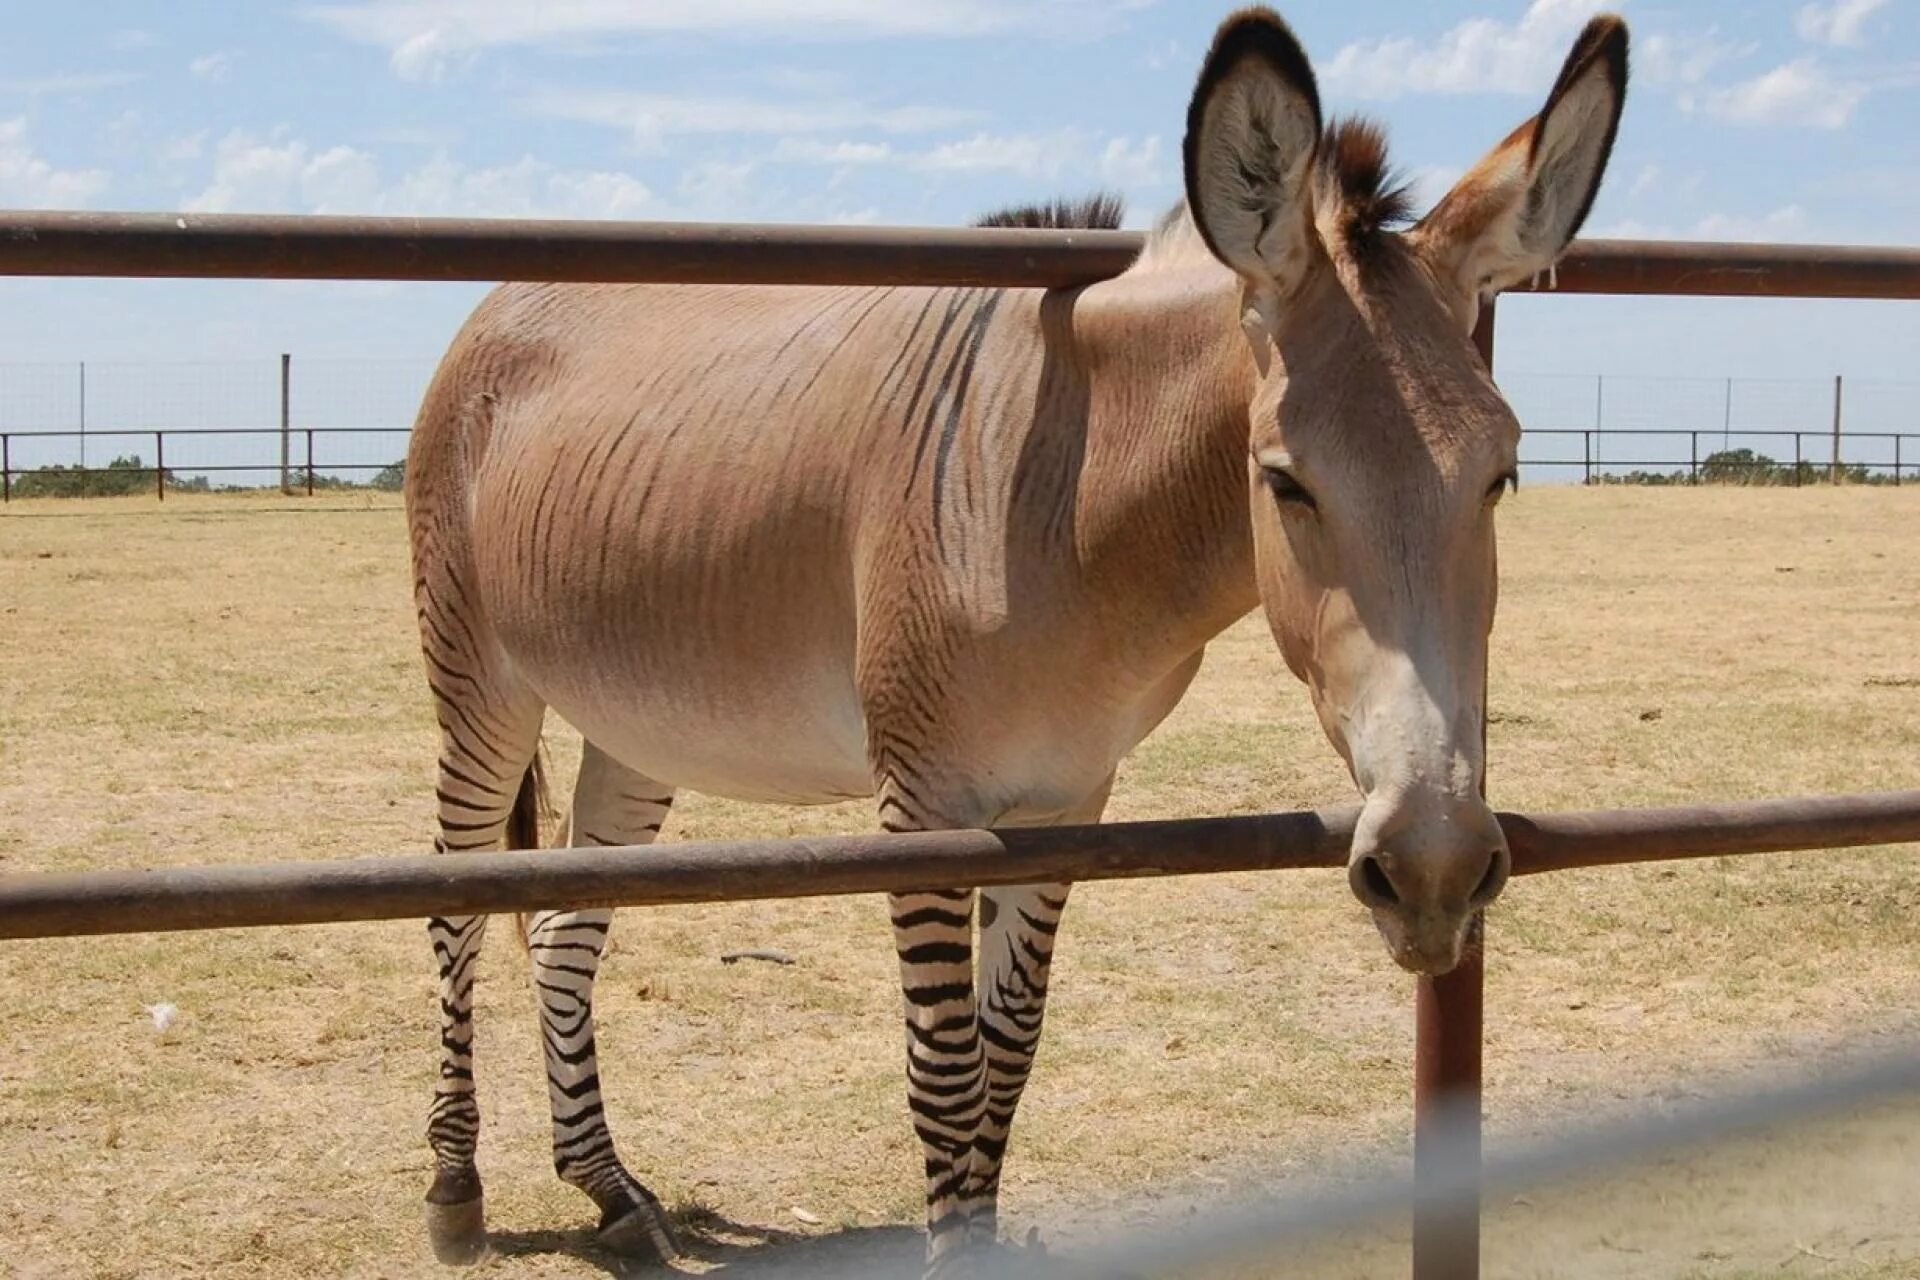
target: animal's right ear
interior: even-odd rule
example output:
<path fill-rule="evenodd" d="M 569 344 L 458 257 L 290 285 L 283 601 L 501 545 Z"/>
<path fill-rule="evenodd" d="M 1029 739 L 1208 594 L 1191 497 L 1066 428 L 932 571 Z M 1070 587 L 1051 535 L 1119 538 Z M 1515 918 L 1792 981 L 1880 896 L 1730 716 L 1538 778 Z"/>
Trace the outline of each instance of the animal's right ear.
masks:
<path fill-rule="evenodd" d="M 1317 88 L 1307 57 L 1288 26 L 1269 8 L 1250 8 L 1231 15 L 1219 30 L 1199 77 L 1189 109 L 1183 151 L 1185 183 L 1190 213 L 1209 250 L 1258 290 L 1285 293 L 1304 276 L 1314 245 L 1310 175 L 1322 128 Z"/>

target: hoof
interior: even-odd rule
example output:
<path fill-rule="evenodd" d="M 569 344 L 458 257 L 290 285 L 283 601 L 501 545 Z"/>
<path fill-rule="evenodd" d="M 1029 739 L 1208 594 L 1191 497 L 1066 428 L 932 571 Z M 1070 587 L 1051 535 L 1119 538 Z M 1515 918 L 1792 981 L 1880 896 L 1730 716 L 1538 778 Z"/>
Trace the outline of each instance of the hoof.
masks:
<path fill-rule="evenodd" d="M 598 1242 L 610 1252 L 633 1261 L 666 1264 L 672 1262 L 680 1252 L 666 1224 L 664 1214 L 656 1204 L 636 1204 L 628 1207 L 618 1215 L 603 1220 L 597 1232 Z"/>
<path fill-rule="evenodd" d="M 428 1203 L 426 1207 L 428 1234 L 435 1257 L 443 1264 L 465 1266 L 479 1262 L 488 1252 L 483 1198 L 476 1197 L 470 1200 L 451 1204 Z"/>

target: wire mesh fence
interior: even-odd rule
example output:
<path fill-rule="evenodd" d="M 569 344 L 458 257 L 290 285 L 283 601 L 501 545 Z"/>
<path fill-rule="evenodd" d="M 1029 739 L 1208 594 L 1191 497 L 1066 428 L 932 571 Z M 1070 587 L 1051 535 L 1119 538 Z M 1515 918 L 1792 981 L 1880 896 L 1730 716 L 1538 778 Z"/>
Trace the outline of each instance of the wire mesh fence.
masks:
<path fill-rule="evenodd" d="M 1209 1200 L 1184 1185 L 1163 1185 L 1143 1199 L 1088 1213 L 1051 1241 L 1004 1249 L 985 1272 L 997 1280 L 1355 1280 L 1404 1273 L 1414 1197 L 1485 1199 L 1486 1276 L 1533 1280 L 1749 1280 L 1762 1276 L 1890 1277 L 1920 1274 L 1920 1232 L 1910 1222 L 1920 1168 L 1920 1041 L 1892 1048 L 1828 1047 L 1812 1055 L 1819 1065 L 1751 1072 L 1733 1079 L 1675 1080 L 1661 1102 L 1570 1125 L 1544 1125 L 1489 1138 L 1484 1169 L 1462 1158 L 1456 1173 L 1416 1188 L 1403 1150 L 1370 1151 L 1320 1169 L 1246 1167 Z M 909 1273 L 916 1241 L 852 1235 L 840 1242 L 810 1241 L 768 1274 L 872 1280 Z M 1440 1150 L 1476 1142 L 1477 1117 L 1443 1119 L 1433 1132 Z"/>
<path fill-rule="evenodd" d="M 0 429 L 9 497 L 40 492 L 114 492 L 153 489 L 155 468 L 164 467 L 171 488 L 329 487 L 371 483 L 405 457 L 411 421 L 437 363 L 429 358 L 273 358 L 240 361 L 164 363 L 97 362 L 0 364 Z M 1523 477 L 1530 483 L 1677 482 L 1816 483 L 1834 478 L 1871 483 L 1900 483 L 1920 474 L 1920 382 L 1859 379 L 1775 379 L 1502 373 L 1500 383 L 1527 431 L 1522 450 Z M 124 471 L 117 484 L 83 477 L 101 467 Z M 35 474 L 50 468 L 80 470 L 55 482 Z"/>
<path fill-rule="evenodd" d="M 1632 478 L 1644 482 L 1704 479 L 1778 483 L 1830 480 L 1837 461 L 1846 480 L 1893 483 L 1912 477 L 1920 460 L 1920 383 L 1849 378 L 1775 379 L 1501 373 L 1500 384 L 1527 431 L 1522 458 L 1537 480 L 1599 482 Z"/>

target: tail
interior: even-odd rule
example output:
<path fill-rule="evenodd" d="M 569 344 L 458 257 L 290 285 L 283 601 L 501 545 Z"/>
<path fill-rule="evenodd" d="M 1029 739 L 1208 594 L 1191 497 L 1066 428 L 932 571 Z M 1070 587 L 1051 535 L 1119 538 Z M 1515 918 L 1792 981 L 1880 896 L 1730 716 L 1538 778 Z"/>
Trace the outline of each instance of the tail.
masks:
<path fill-rule="evenodd" d="M 549 811 L 549 797 L 546 779 L 545 748 L 541 746 L 523 776 L 506 827 L 506 848 L 517 850 L 531 850 L 540 848 L 540 826 L 542 814 Z M 516 931 L 524 951 L 529 945 L 529 919 L 527 913 L 516 913 Z"/>

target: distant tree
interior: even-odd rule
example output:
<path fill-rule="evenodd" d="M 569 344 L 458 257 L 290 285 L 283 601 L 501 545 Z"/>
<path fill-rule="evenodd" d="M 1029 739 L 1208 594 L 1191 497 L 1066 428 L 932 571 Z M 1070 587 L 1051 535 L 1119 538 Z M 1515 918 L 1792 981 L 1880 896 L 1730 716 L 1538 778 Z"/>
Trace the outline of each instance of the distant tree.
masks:
<path fill-rule="evenodd" d="M 374 489 L 393 492 L 402 491 L 404 484 L 406 463 L 404 459 L 389 464 L 378 472 L 370 482 Z"/>
<path fill-rule="evenodd" d="M 137 455 L 113 457 L 105 468 L 85 469 L 57 464 L 36 469 L 18 477 L 13 483 L 13 494 L 22 497 L 52 497 L 119 496 L 152 491 L 155 483 L 153 470 Z M 177 487 L 174 477 L 170 471 L 167 475 L 168 488 Z"/>
<path fill-rule="evenodd" d="M 1700 465 L 1700 478 L 1703 483 L 1760 485 L 1791 483 L 1791 469 L 1783 468 L 1772 458 L 1748 448 L 1714 451 Z"/>

